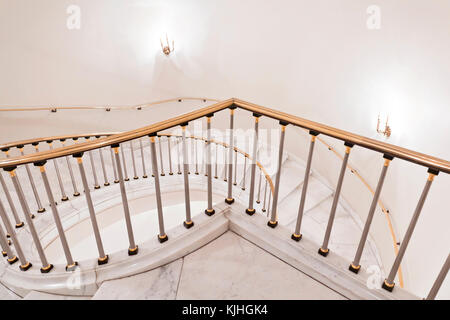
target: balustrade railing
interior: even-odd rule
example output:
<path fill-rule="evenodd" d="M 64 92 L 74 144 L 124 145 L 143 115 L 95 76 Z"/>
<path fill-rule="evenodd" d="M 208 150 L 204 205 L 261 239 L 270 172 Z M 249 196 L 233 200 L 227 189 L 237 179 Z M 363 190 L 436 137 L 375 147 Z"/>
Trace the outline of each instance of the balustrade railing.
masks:
<path fill-rule="evenodd" d="M 129 244 L 128 255 L 138 255 L 138 246 L 135 241 L 127 195 L 128 168 L 134 179 L 147 178 L 146 160 L 143 139 L 148 139 L 150 150 L 150 164 L 156 195 L 159 230 L 157 237 L 161 243 L 169 239 L 164 227 L 164 216 L 161 195 L 160 177 L 165 175 L 166 167 L 170 176 L 174 175 L 173 167 L 178 168 L 176 173 L 183 176 L 185 199 L 185 219 L 182 224 L 188 229 L 194 226 L 190 205 L 190 192 L 189 175 L 193 169 L 194 174 L 204 173 L 207 180 L 207 205 L 204 213 L 210 217 L 215 213 L 212 197 L 214 180 L 227 182 L 225 202 L 230 205 L 234 204 L 233 185 L 245 189 L 249 183 L 247 214 L 252 215 L 256 213 L 255 204 L 262 204 L 261 211 L 267 213 L 269 227 L 276 228 L 278 224 L 278 204 L 286 129 L 290 125 L 309 130 L 311 139 L 295 228 L 291 237 L 295 242 L 302 239 L 301 229 L 310 172 L 313 160 L 313 152 L 317 136 L 321 134 L 343 141 L 346 148 L 322 244 L 317 252 L 325 258 L 330 252 L 329 245 L 337 207 L 351 150 L 355 145 L 381 154 L 385 160 L 354 259 L 349 266 L 349 270 L 357 274 L 361 268 L 360 261 L 367 239 L 376 205 L 379 199 L 390 162 L 397 158 L 428 168 L 428 178 L 391 270 L 381 287 L 389 291 L 394 289 L 394 281 L 433 181 L 439 172 L 450 173 L 450 162 L 347 132 L 236 99 L 229 99 L 204 108 L 133 131 L 111 134 L 107 133 L 34 139 L 0 146 L 6 157 L 0 161 L 0 167 L 10 174 L 26 223 L 20 219 L 7 186 L 2 176 L 0 180 L 17 228 L 28 226 L 42 264 L 41 273 L 52 271 L 52 265 L 48 262 L 33 223 L 33 217 L 21 186 L 17 171 L 24 166 L 36 203 L 36 211 L 42 215 L 45 210 L 30 164 L 38 167 L 41 174 L 39 183 L 43 184 L 66 259 L 66 271 L 74 271 L 78 264 L 73 258 L 67 242 L 57 206 L 57 200 L 65 201 L 69 199 L 59 161 L 64 160 L 70 180 L 73 196 L 81 195 L 72 167 L 72 158 L 76 158 L 98 251 L 98 265 L 108 264 L 108 256 L 104 250 L 101 234 L 96 219 L 96 213 L 90 190 L 100 189 L 99 172 L 103 175 L 103 186 L 108 187 L 111 176 L 119 184 Z M 280 138 L 274 185 L 270 176 L 258 160 L 259 122 L 261 117 L 272 118 L 280 123 Z M 20 260 L 20 269 L 26 271 L 33 265 L 25 256 L 5 208 L 0 200 L 0 214 L 6 233 L 0 225 L 0 243 L 9 264 Z M 251 154 L 237 148 L 235 141 L 235 112 L 237 108 L 251 112 L 254 118 L 253 141 Z M 227 109 L 229 113 L 228 142 L 216 140 L 211 134 L 213 115 Z M 205 136 L 187 135 L 187 127 L 191 121 L 206 118 L 207 129 Z M 434 299 L 448 271 L 449 263 L 448 257 L 427 298 Z M 48 161 L 52 162 L 57 178 L 60 194 L 57 198 L 47 175 Z M 243 156 L 242 177 L 239 184 L 237 177 L 237 155 Z M 104 148 L 110 148 L 112 171 L 108 173 L 104 154 Z M 88 153 L 91 179 L 84 165 L 83 156 Z M 181 126 L 181 134 L 168 134 L 163 131 Z M 36 153 L 27 154 L 24 150 L 27 145 L 34 146 Z M 21 154 L 11 158 L 10 150 L 17 148 Z M 141 169 L 136 162 L 136 152 L 141 154 Z M 48 150 L 39 151 L 39 145 L 48 144 Z M 248 160 L 250 164 L 250 178 L 246 180 Z M 8 244 L 7 235 L 12 239 L 12 247 Z M 218 169 L 223 158 L 222 172 Z M 124 151 L 125 147 L 129 148 L 129 156 Z M 53 148 L 57 140 L 62 144 Z M 192 151 L 195 162 L 190 162 Z M 190 149 L 187 140 L 194 143 Z M 167 144 L 167 153 L 163 150 Z"/>

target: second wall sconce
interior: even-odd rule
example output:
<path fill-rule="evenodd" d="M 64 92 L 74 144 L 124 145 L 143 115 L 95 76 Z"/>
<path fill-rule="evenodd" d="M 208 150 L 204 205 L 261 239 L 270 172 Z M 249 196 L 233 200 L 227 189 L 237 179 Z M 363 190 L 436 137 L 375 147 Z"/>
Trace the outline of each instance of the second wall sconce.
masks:
<path fill-rule="evenodd" d="M 166 44 L 164 45 L 162 40 L 160 38 L 161 48 L 162 50 L 165 55 L 167 56 L 172 52 L 174 51 L 174 42 L 172 39 L 172 48 L 170 48 L 170 45 L 167 34 L 166 35 Z"/>

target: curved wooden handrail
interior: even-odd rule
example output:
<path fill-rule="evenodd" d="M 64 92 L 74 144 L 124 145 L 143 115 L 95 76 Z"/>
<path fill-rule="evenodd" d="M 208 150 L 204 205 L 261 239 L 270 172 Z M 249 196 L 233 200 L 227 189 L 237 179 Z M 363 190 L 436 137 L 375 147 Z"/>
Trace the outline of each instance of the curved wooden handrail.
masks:
<path fill-rule="evenodd" d="M 281 112 L 237 99 L 232 98 L 201 109 L 138 129 L 102 138 L 96 140 L 62 148 L 41 152 L 31 155 L 0 160 L 0 168 L 47 160 L 112 145 L 162 131 L 225 109 L 233 105 L 248 111 L 254 112 L 277 120 L 310 130 L 369 149 L 386 154 L 433 169 L 447 173 L 450 173 L 450 162 L 446 160 L 441 159 L 407 149 L 358 135 Z"/>
<path fill-rule="evenodd" d="M 41 106 L 34 107 L 30 107 L 12 106 L 4 108 L 0 108 L 0 112 L 31 111 L 41 111 L 64 110 L 97 110 L 101 109 L 118 110 L 123 110 L 141 108 L 149 107 L 155 105 L 166 103 L 186 100 L 190 100 L 207 102 L 219 102 L 220 100 L 208 98 L 196 97 L 181 97 L 177 98 L 174 98 L 136 105 L 130 106 L 71 106 L 49 107 L 39 107 Z"/>

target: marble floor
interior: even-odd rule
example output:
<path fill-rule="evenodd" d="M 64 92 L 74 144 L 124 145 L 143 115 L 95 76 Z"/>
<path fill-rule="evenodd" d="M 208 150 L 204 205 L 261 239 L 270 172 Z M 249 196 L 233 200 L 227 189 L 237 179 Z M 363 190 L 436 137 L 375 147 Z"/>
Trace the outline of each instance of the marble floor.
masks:
<path fill-rule="evenodd" d="M 250 242 L 229 231 L 195 252 L 164 266 L 138 275 L 120 279 L 104 282 L 92 299 L 345 299 L 344 297 L 282 261 Z"/>

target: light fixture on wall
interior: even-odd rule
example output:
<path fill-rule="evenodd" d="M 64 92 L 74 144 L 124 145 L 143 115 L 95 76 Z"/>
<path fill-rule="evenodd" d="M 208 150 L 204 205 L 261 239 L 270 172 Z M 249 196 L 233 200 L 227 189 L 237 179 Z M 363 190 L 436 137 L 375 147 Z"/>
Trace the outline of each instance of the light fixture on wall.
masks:
<path fill-rule="evenodd" d="M 380 115 L 378 115 L 377 126 L 377 132 L 384 135 L 384 136 L 389 137 L 390 137 L 391 133 L 391 129 L 388 123 L 389 119 L 389 118 L 387 115 L 385 124 L 384 129 L 380 129 Z"/>
<path fill-rule="evenodd" d="M 160 39 L 161 47 L 162 50 L 165 55 L 167 56 L 172 52 L 174 51 L 174 40 L 172 40 L 172 48 L 170 48 L 170 46 L 167 34 L 166 35 L 166 43 L 164 46 L 162 39 Z"/>

